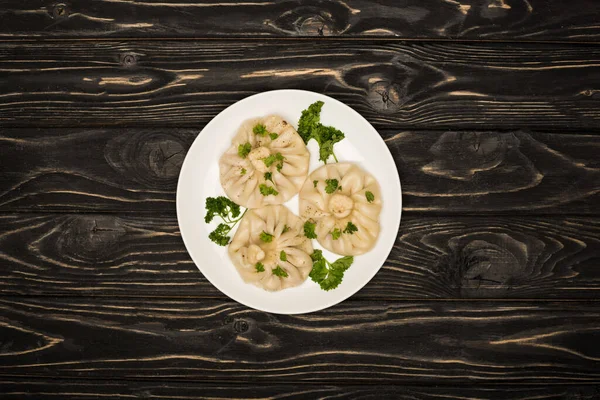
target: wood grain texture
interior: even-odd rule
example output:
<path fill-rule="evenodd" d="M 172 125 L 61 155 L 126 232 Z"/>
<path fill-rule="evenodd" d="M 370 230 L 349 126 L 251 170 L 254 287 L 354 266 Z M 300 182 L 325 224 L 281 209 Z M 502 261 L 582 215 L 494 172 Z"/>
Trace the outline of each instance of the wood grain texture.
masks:
<path fill-rule="evenodd" d="M 35 376 L 123 378 L 186 379 L 197 381 L 226 380 L 232 382 L 273 383 L 295 381 L 330 383 L 390 383 L 448 384 L 464 382 L 488 384 L 520 384 L 599 383 L 600 379 L 600 361 L 597 342 L 600 331 L 600 307 L 593 303 L 482 303 L 476 304 L 435 302 L 419 303 L 357 303 L 348 301 L 322 312 L 296 316 L 280 316 L 248 309 L 236 303 L 205 300 L 193 301 L 149 300 L 142 301 L 92 298 L 60 299 L 46 297 L 21 299 L 0 298 L 2 350 L 0 373 Z"/>
<path fill-rule="evenodd" d="M 521 218 L 503 217 L 431 217 L 404 217 L 396 243 L 383 267 L 371 282 L 352 298 L 363 300 L 503 298 L 516 299 L 597 299 L 600 292 L 600 220 L 596 218 L 525 217 Z M 35 215 L 14 214 L 0 216 L 0 257 L 3 267 L 0 271 L 0 295 L 77 295 L 146 297 L 167 296 L 226 299 L 201 274 L 190 259 L 180 238 L 176 218 L 151 216 L 145 217 L 102 215 Z"/>
<path fill-rule="evenodd" d="M 561 131 L 573 131 L 584 128 L 597 129 L 599 123 L 600 47 L 529 44 L 486 44 L 404 43 L 385 41 L 323 41 L 311 42 L 303 40 L 243 41 L 212 40 L 206 41 L 109 41 L 8 42 L 0 44 L 0 125 L 20 127 L 111 126 L 131 126 L 154 125 L 198 128 L 227 106 L 246 96 L 271 89 L 300 88 L 328 94 L 353 107 L 379 128 L 453 128 L 476 129 L 544 128 Z"/>
<path fill-rule="evenodd" d="M 281 384 L 273 385 L 245 384 L 220 384 L 188 382 L 184 384 L 173 382 L 161 382 L 154 379 L 150 381 L 80 380 L 66 380 L 42 378 L 12 378 L 0 376 L 0 398 L 5 399 L 69 399 L 108 398 L 114 399 L 155 398 L 167 400 L 195 399 L 206 400 L 230 399 L 253 400 L 259 399 L 280 400 L 301 400 L 318 398 L 322 400 L 373 399 L 432 400 L 532 400 L 594 400 L 600 396 L 600 386 L 593 385 L 523 386 L 508 387 L 504 386 L 476 386 L 420 387 L 381 385 L 374 386 L 360 385 L 345 385 L 341 386 L 303 383 L 299 385 Z"/>
<path fill-rule="evenodd" d="M 600 136 L 516 131 L 512 132 L 477 131 L 411 131 L 381 130 L 381 134 L 392 152 L 400 174 L 403 192 L 403 207 L 405 212 L 458 214 L 473 213 L 499 213 L 600 214 Z M 186 153 L 197 134 L 197 129 L 168 128 L 158 129 L 121 129 L 3 129 L 0 134 L 0 211 L 39 211 L 150 212 L 174 213 L 177 178 Z"/>
<path fill-rule="evenodd" d="M 184 0 L 155 2 L 143 1 L 87 0 L 73 0 L 66 2 L 8 0 L 3 2 L 3 9 L 0 13 L 0 37 L 10 38 L 33 37 L 150 37 L 154 36 L 167 37 L 280 36 L 345 36 L 350 37 L 380 36 L 412 38 L 597 41 L 600 37 L 600 29 L 597 24 L 600 7 L 594 0 L 574 0 L 567 3 L 559 0 L 536 1 L 518 0 L 451 1 L 447 0 L 394 0 L 300 1 L 248 2 L 216 2 Z"/>

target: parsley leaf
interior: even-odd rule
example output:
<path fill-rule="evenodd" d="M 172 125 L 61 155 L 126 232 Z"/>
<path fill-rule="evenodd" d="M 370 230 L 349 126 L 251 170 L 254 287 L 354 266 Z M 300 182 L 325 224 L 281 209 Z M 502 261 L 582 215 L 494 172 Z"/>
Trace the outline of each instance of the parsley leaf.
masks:
<path fill-rule="evenodd" d="M 291 228 L 286 225 L 285 224 L 282 232 L 282 234 L 287 232 L 291 230 Z"/>
<path fill-rule="evenodd" d="M 321 289 L 328 291 L 334 289 L 339 286 L 343 279 L 344 273 L 353 263 L 353 257 L 349 256 L 343 257 L 330 264 L 324 257 L 321 250 L 315 250 L 311 256 L 313 263 L 313 267 L 309 275 L 312 280 L 320 285 Z"/>
<path fill-rule="evenodd" d="M 225 246 L 229 243 L 230 239 L 228 235 L 233 228 L 245 213 L 240 217 L 240 206 L 223 196 L 221 196 L 214 198 L 210 197 L 206 199 L 205 207 L 206 209 L 206 214 L 204 219 L 207 224 L 213 221 L 214 217 L 218 216 L 223 222 L 218 225 L 216 229 L 209 233 L 209 239 L 218 245 Z"/>
<path fill-rule="evenodd" d="M 259 186 L 259 190 L 262 195 L 265 196 L 272 195 L 276 196 L 280 193 L 277 191 L 272 187 L 270 187 L 265 184 L 260 184 Z"/>
<path fill-rule="evenodd" d="M 278 265 L 275 269 L 272 269 L 272 271 L 273 275 L 284 278 L 286 278 L 289 276 L 287 272 L 282 268 Z"/>
<path fill-rule="evenodd" d="M 329 126 L 325 126 L 320 123 L 320 113 L 324 102 L 318 101 L 309 106 L 306 110 L 302 111 L 301 117 L 298 123 L 298 132 L 306 144 L 311 139 L 315 139 L 319 146 L 319 150 L 320 160 L 327 164 L 328 157 L 332 156 L 337 163 L 338 160 L 334 153 L 333 148 L 334 144 L 340 141 L 345 137 L 344 133 L 333 127 Z"/>
<path fill-rule="evenodd" d="M 231 218 L 237 218 L 240 214 L 240 206 L 235 203 L 226 197 L 220 196 L 215 198 L 209 197 L 206 199 L 205 206 L 206 210 L 205 221 L 206 223 L 210 223 L 216 215 L 229 222 L 225 219 L 229 219 L 229 215 L 231 215 Z"/>
<path fill-rule="evenodd" d="M 244 168 L 242 168 L 240 172 L 240 175 L 245 175 L 247 172 L 248 171 Z"/>
<path fill-rule="evenodd" d="M 335 228 L 331 233 L 333 241 L 334 240 L 340 239 L 342 232 L 339 228 Z"/>
<path fill-rule="evenodd" d="M 266 167 L 270 167 L 276 162 L 278 162 L 277 166 L 277 170 L 280 171 L 283 166 L 283 162 L 285 158 L 282 154 L 278 152 L 279 153 L 269 155 L 269 156 L 262 159 Z"/>
<path fill-rule="evenodd" d="M 318 183 L 318 180 L 313 180 L 313 187 L 316 188 Z"/>
<path fill-rule="evenodd" d="M 317 237 L 316 232 L 315 234 L 316 223 L 314 223 L 310 221 L 306 221 L 304 224 L 304 234 L 307 238 L 312 239 L 316 239 Z"/>
<path fill-rule="evenodd" d="M 272 181 L 270 182 L 274 183 L 272 179 L 272 173 L 270 172 L 266 172 L 264 175 L 265 182 L 266 181 Z"/>
<path fill-rule="evenodd" d="M 343 233 L 348 234 L 353 234 L 353 233 L 358 231 L 358 229 L 356 225 L 349 221 L 347 224 L 347 225 L 343 231 Z"/>
<path fill-rule="evenodd" d="M 287 261 L 287 255 L 284 250 L 281 250 L 280 255 L 280 260 L 283 261 Z"/>
<path fill-rule="evenodd" d="M 259 236 L 262 241 L 266 243 L 268 243 L 272 242 L 273 238 L 273 235 L 266 232 L 264 230 Z"/>
<path fill-rule="evenodd" d="M 275 133 L 269 133 L 269 135 L 271 139 L 272 140 L 273 140 L 277 139 L 279 135 Z"/>
<path fill-rule="evenodd" d="M 266 271 L 265 270 L 264 266 L 261 262 L 257 262 L 255 266 L 255 268 L 257 273 L 262 272 Z"/>
<path fill-rule="evenodd" d="M 268 133 L 264 124 L 258 124 L 253 127 L 253 133 L 260 136 L 264 136 Z"/>
<path fill-rule="evenodd" d="M 338 188 L 338 180 L 336 179 L 326 179 L 325 181 L 326 185 L 325 189 L 326 193 L 331 194 Z"/>
<path fill-rule="evenodd" d="M 252 148 L 251 144 L 248 142 L 244 143 L 246 144 L 242 144 L 238 145 L 238 154 L 240 157 L 245 159 L 248 155 L 251 152 Z"/>
<path fill-rule="evenodd" d="M 313 130 L 320 125 L 320 114 L 322 107 L 325 104 L 321 101 L 317 101 L 309 106 L 308 108 L 302 111 L 300 119 L 298 123 L 298 132 L 306 144 L 310 140 L 313 135 Z"/>
<path fill-rule="evenodd" d="M 375 198 L 372 192 L 368 191 L 366 191 L 365 194 L 366 198 L 369 203 L 371 203 L 373 202 Z"/>
<path fill-rule="evenodd" d="M 212 231 L 209 235 L 209 239 L 215 243 L 221 246 L 225 246 L 229 243 L 230 239 L 228 235 L 231 229 L 228 225 L 224 223 L 220 223 L 216 229 Z"/>

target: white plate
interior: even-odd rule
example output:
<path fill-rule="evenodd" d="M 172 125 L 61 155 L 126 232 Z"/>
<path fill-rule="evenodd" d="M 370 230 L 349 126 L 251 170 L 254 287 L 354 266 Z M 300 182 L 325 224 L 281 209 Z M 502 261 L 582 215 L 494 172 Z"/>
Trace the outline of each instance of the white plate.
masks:
<path fill-rule="evenodd" d="M 393 247 L 399 227 L 402 207 L 400 181 L 396 166 L 389 150 L 377 131 L 358 113 L 346 105 L 325 95 L 299 90 L 277 90 L 250 96 L 228 107 L 207 124 L 190 148 L 183 164 L 178 183 L 176 204 L 179 226 L 184 243 L 191 257 L 199 269 L 212 284 L 227 296 L 247 306 L 264 311 L 282 314 L 298 314 L 320 310 L 336 304 L 350 297 L 368 283 L 381 267 Z M 342 283 L 337 289 L 326 292 L 308 278 L 301 286 L 272 293 L 243 282 L 227 255 L 227 248 L 218 246 L 208 239 L 208 234 L 217 226 L 218 220 L 208 225 L 204 222 L 206 197 L 225 195 L 219 181 L 219 170 L 218 161 L 223 152 L 231 145 L 231 141 L 242 122 L 247 119 L 270 114 L 278 114 L 296 127 L 302 110 L 319 99 L 324 102 L 321 114 L 321 123 L 336 127 L 346 134 L 345 139 L 335 145 L 334 150 L 338 160 L 356 162 L 378 179 L 382 193 L 383 206 L 380 218 L 381 232 L 374 249 L 364 255 L 356 256 L 353 264 L 346 272 Z M 308 145 L 311 155 L 310 172 L 324 164 L 318 160 L 318 147 L 313 139 Z M 293 213 L 298 214 L 298 195 L 285 204 Z M 322 251 L 328 260 L 333 261 L 341 256 L 326 251 Z M 313 246 L 322 249 L 314 239 Z"/>

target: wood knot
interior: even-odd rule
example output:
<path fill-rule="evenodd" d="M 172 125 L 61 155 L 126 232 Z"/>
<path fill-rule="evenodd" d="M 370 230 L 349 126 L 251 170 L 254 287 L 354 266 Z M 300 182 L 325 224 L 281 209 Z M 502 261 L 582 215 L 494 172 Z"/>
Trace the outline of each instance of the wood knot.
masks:
<path fill-rule="evenodd" d="M 123 67 L 129 68 L 134 67 L 137 63 L 137 55 L 133 53 L 125 53 L 120 55 L 120 62 Z"/>
<path fill-rule="evenodd" d="M 422 167 L 423 172 L 430 175 L 443 176 L 450 179 L 461 180 L 471 180 L 478 173 L 494 170 L 504 163 L 513 150 L 517 152 L 520 144 L 518 138 L 512 134 L 489 132 L 482 133 L 460 132 L 445 132 L 431 147 L 429 152 L 435 157 L 434 161 Z M 523 165 L 522 172 L 526 171 Z"/>
<path fill-rule="evenodd" d="M 175 188 L 177 179 L 186 154 L 186 150 L 191 144 L 192 139 L 185 138 L 183 143 L 181 138 L 171 134 L 157 131 L 142 131 L 134 134 L 127 134 L 116 137 L 109 142 L 105 149 L 105 158 L 112 167 L 131 179 L 150 187 L 161 188 Z"/>
<path fill-rule="evenodd" d="M 330 25 L 331 21 L 327 21 L 321 16 L 312 16 L 307 18 L 302 21 L 298 28 L 299 32 L 304 35 L 317 36 L 331 36 L 335 33 Z"/>
<path fill-rule="evenodd" d="M 404 102 L 405 90 L 392 82 L 384 81 L 378 81 L 370 85 L 368 93 L 368 101 L 373 107 L 382 112 L 389 113 L 396 112 Z"/>
<path fill-rule="evenodd" d="M 107 255 L 115 251 L 126 232 L 118 218 L 102 215 L 94 216 L 80 215 L 82 216 L 71 217 L 67 220 L 60 232 L 60 236 L 56 239 L 56 244 L 58 253 L 72 261 L 86 263 L 92 262 L 96 263 L 100 260 L 110 259 Z"/>
<path fill-rule="evenodd" d="M 52 14 L 53 18 L 58 19 L 62 19 L 68 17 L 69 13 L 69 9 L 67 5 L 64 3 L 57 3 L 52 6 Z"/>
<path fill-rule="evenodd" d="M 234 330 L 238 333 L 242 333 L 248 331 L 249 327 L 248 323 L 246 321 L 242 320 L 238 320 L 233 323 Z"/>
<path fill-rule="evenodd" d="M 348 28 L 349 24 L 351 9 L 342 4 L 331 2 L 324 2 L 313 5 L 306 1 L 305 5 L 288 10 L 283 13 L 273 21 L 265 21 L 266 24 L 274 28 L 280 32 L 296 35 L 311 36 L 327 36 L 338 35 Z"/>
<path fill-rule="evenodd" d="M 437 273 L 462 297 L 488 297 L 497 296 L 499 292 L 507 292 L 515 281 L 531 272 L 530 261 L 535 260 L 544 248 L 544 243 L 532 238 L 516 238 L 505 233 L 483 232 L 473 232 L 462 236 L 451 238 L 448 242 L 449 251 L 447 255 L 441 258 L 437 266 Z"/>

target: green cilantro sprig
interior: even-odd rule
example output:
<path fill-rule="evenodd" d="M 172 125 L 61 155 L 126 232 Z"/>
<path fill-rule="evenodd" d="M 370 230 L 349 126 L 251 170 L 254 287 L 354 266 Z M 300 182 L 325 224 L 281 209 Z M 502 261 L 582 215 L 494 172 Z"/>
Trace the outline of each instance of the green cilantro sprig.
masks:
<path fill-rule="evenodd" d="M 365 194 L 365 196 L 368 202 L 371 203 L 373 202 L 375 198 L 373 193 L 369 191 L 366 191 Z"/>
<path fill-rule="evenodd" d="M 260 136 L 265 136 L 268 132 L 266 129 L 265 125 L 261 124 L 258 124 L 253 127 L 253 133 Z"/>
<path fill-rule="evenodd" d="M 230 240 L 229 234 L 235 225 L 242 219 L 246 212 L 245 210 L 243 214 L 241 214 L 240 206 L 236 204 L 225 196 L 220 196 L 215 198 L 209 197 L 206 199 L 205 208 L 206 208 L 205 223 L 210 223 L 217 216 L 224 221 L 218 225 L 216 229 L 209 234 L 209 239 L 220 246 L 226 246 Z"/>
<path fill-rule="evenodd" d="M 325 189 L 326 193 L 330 194 L 334 193 L 337 188 L 338 190 L 338 180 L 336 179 L 326 179 L 325 181 L 326 185 Z"/>
<path fill-rule="evenodd" d="M 272 271 L 273 275 L 284 278 L 286 278 L 289 276 L 287 272 L 280 266 L 279 265 L 274 269 L 272 269 Z"/>
<path fill-rule="evenodd" d="M 258 124 L 253 127 L 253 133 L 259 136 L 263 136 L 263 137 L 268 134 L 271 139 L 272 140 L 273 140 L 277 139 L 279 135 L 275 133 L 269 132 L 267 130 L 265 125 L 262 124 Z"/>
<path fill-rule="evenodd" d="M 325 126 L 320 123 L 320 113 L 324 103 L 318 100 L 302 112 L 298 125 L 298 132 L 306 144 L 312 139 L 316 140 L 319 146 L 319 152 L 320 160 L 327 164 L 328 157 L 333 156 L 335 162 L 339 162 L 333 150 L 334 144 L 340 141 L 345 137 L 344 133 L 333 127 L 329 126 Z"/>
<path fill-rule="evenodd" d="M 261 232 L 259 236 L 262 241 L 266 243 L 268 243 L 272 242 L 274 236 L 264 231 L 262 232 Z"/>
<path fill-rule="evenodd" d="M 279 153 L 269 155 L 269 156 L 262 159 L 266 167 L 271 167 L 276 161 L 277 163 L 276 167 L 278 171 L 281 171 L 285 158 L 282 154 L 278 152 Z"/>
<path fill-rule="evenodd" d="M 333 241 L 334 240 L 338 240 L 341 236 L 342 232 L 339 228 L 335 228 L 331 233 Z"/>
<path fill-rule="evenodd" d="M 348 221 L 347 225 L 343 231 L 343 233 L 348 234 L 353 234 L 353 233 L 358 231 L 358 229 L 356 225 L 349 221 Z"/>
<path fill-rule="evenodd" d="M 268 186 L 265 184 L 260 184 L 259 186 L 259 190 L 262 195 L 265 196 L 272 195 L 276 196 L 280 193 L 272 187 Z"/>
<path fill-rule="evenodd" d="M 313 268 L 309 275 L 312 280 L 320 285 L 321 289 L 328 291 L 337 288 L 343 280 L 344 272 L 352 265 L 354 258 L 351 256 L 346 256 L 339 259 L 332 263 L 331 263 L 323 257 L 322 251 L 317 249 L 313 253 L 311 256 L 313 263 Z"/>
<path fill-rule="evenodd" d="M 316 232 L 315 234 L 316 223 L 312 222 L 308 219 L 304 224 L 303 229 L 304 227 L 304 234 L 307 238 L 312 239 L 316 239 L 317 237 Z"/>
<path fill-rule="evenodd" d="M 238 154 L 240 157 L 245 159 L 251 151 L 252 149 L 251 143 L 247 142 L 246 143 L 238 145 Z"/>

